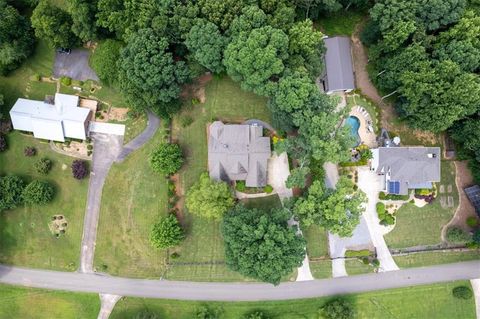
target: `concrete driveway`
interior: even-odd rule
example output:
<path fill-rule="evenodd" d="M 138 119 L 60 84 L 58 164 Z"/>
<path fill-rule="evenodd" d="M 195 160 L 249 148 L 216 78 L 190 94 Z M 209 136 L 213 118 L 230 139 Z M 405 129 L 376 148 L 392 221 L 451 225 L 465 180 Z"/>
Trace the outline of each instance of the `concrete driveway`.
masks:
<path fill-rule="evenodd" d="M 399 269 L 391 255 L 383 236 L 385 227 L 379 224 L 379 219 L 376 210 L 376 205 L 378 201 L 378 196 L 380 189 L 380 178 L 376 173 L 371 171 L 368 167 L 358 167 L 358 186 L 366 195 L 368 199 L 365 211 L 363 215 L 365 219 L 373 243 L 376 248 L 377 253 L 377 257 L 380 262 L 380 267 L 379 271 L 390 271 Z"/>
<path fill-rule="evenodd" d="M 85 81 L 89 79 L 99 81 L 99 79 L 95 72 L 90 67 L 88 63 L 90 54 L 90 51 L 85 49 L 73 49 L 71 54 L 66 54 L 56 53 L 53 71 L 53 75 L 55 78 L 59 78 L 63 76 L 71 78 L 75 80 Z"/>

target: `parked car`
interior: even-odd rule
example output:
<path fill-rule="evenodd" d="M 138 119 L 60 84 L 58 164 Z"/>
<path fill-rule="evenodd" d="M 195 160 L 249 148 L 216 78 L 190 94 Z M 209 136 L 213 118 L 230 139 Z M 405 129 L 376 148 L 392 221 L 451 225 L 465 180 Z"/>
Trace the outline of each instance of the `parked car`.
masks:
<path fill-rule="evenodd" d="M 71 53 L 71 49 L 67 48 L 58 48 L 57 51 L 58 53 L 63 54 L 69 54 Z"/>

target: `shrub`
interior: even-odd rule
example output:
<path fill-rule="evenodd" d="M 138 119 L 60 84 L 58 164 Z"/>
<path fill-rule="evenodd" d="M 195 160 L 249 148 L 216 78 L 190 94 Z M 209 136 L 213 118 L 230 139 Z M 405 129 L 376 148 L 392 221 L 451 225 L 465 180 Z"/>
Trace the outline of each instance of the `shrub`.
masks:
<path fill-rule="evenodd" d="M 34 164 L 34 166 L 37 172 L 43 175 L 47 175 L 51 169 L 52 167 L 52 161 L 45 157 L 40 159 Z"/>
<path fill-rule="evenodd" d="M 28 147 L 25 147 L 24 151 L 24 155 L 27 157 L 31 157 L 36 155 L 36 150 L 35 148 L 31 146 L 26 146 Z"/>
<path fill-rule="evenodd" d="M 381 216 L 385 216 L 385 204 L 381 202 L 378 202 L 376 205 L 376 207 L 377 213 L 379 217 Z"/>
<path fill-rule="evenodd" d="M 247 319 L 268 319 L 269 317 L 266 313 L 262 311 L 257 310 L 248 314 L 243 318 Z"/>
<path fill-rule="evenodd" d="M 236 190 L 240 192 L 244 192 L 246 190 L 246 186 L 245 181 L 237 181 L 235 182 L 236 188 Z"/>
<path fill-rule="evenodd" d="M 183 231 L 176 217 L 170 214 L 165 218 L 163 218 L 153 226 L 152 230 L 150 234 L 150 242 L 154 247 L 163 249 L 172 247 L 178 245 L 184 237 Z"/>
<path fill-rule="evenodd" d="M 170 143 L 165 143 L 158 146 L 157 149 L 152 152 L 149 157 L 149 161 L 150 165 L 155 172 L 161 173 L 166 175 L 170 175 L 176 173 L 181 167 L 183 163 L 183 158 L 181 149 L 179 145 Z"/>
<path fill-rule="evenodd" d="M 393 225 L 395 224 L 395 218 L 392 214 L 386 213 L 383 218 L 383 219 L 380 220 L 380 224 L 384 226 Z"/>
<path fill-rule="evenodd" d="M 469 227 L 473 227 L 472 228 L 477 226 L 478 224 L 477 218 L 473 216 L 471 216 L 466 219 L 466 223 Z"/>
<path fill-rule="evenodd" d="M 373 267 L 378 268 L 380 265 L 380 261 L 376 258 L 374 258 L 371 263 Z"/>
<path fill-rule="evenodd" d="M 74 178 L 79 180 L 83 179 L 88 176 L 89 172 L 88 166 L 86 162 L 81 160 L 74 160 L 71 167 L 73 176 Z"/>
<path fill-rule="evenodd" d="M 24 189 L 22 193 L 22 197 L 25 203 L 30 204 L 45 204 L 49 202 L 53 199 L 54 191 L 53 187 L 49 183 L 42 181 L 34 180 Z"/>
<path fill-rule="evenodd" d="M 183 128 L 185 128 L 192 124 L 194 120 L 193 119 L 191 116 L 187 115 L 182 115 L 180 119 L 180 123 Z"/>
<path fill-rule="evenodd" d="M 455 298 L 462 299 L 471 299 L 473 295 L 473 294 L 470 288 L 465 286 L 458 286 L 454 288 L 453 287 L 452 293 Z"/>
<path fill-rule="evenodd" d="M 354 307 L 352 303 L 346 300 L 342 299 L 335 299 L 329 302 L 328 302 L 322 307 L 321 311 L 326 319 L 350 319 L 355 317 Z"/>
<path fill-rule="evenodd" d="M 14 208 L 21 204 L 23 200 L 22 195 L 23 189 L 24 191 L 25 184 L 21 178 L 17 176 L 9 175 L 8 176 L 0 177 L 0 211 Z"/>
<path fill-rule="evenodd" d="M 223 312 L 221 308 L 213 308 L 206 306 L 201 306 L 195 310 L 195 313 L 193 318 L 198 319 L 220 319 Z"/>
<path fill-rule="evenodd" d="M 415 194 L 418 195 L 425 196 L 429 195 L 433 193 L 433 189 L 415 189 Z"/>
<path fill-rule="evenodd" d="M 410 196 L 407 194 L 408 195 L 403 195 L 387 194 L 384 192 L 380 192 L 379 195 L 379 199 L 382 200 L 408 200 Z"/>
<path fill-rule="evenodd" d="M 270 185 L 267 185 L 266 187 L 265 185 L 264 192 L 268 194 L 272 193 L 273 189 L 274 188 Z"/>
<path fill-rule="evenodd" d="M 480 245 L 480 229 L 477 229 L 474 233 L 472 237 L 473 242 L 478 245 Z"/>
<path fill-rule="evenodd" d="M 35 81 L 39 82 L 41 80 L 41 76 L 40 74 L 36 74 L 32 76 L 32 80 Z"/>
<path fill-rule="evenodd" d="M 73 80 L 69 77 L 61 77 L 60 81 L 62 85 L 66 86 L 70 86 L 72 81 Z"/>
<path fill-rule="evenodd" d="M 87 144 L 87 150 L 93 150 L 93 145 L 89 144 L 88 146 Z"/>
<path fill-rule="evenodd" d="M 2 152 L 6 150 L 7 150 L 8 146 L 7 141 L 4 135 L 0 134 L 0 152 Z"/>
<path fill-rule="evenodd" d="M 470 235 L 460 228 L 458 227 L 450 227 L 449 229 L 448 227 L 446 234 L 446 238 L 449 243 L 465 243 L 469 241 L 471 237 L 470 236 Z"/>
<path fill-rule="evenodd" d="M 176 259 L 180 257 L 179 253 L 175 252 L 174 251 L 171 255 L 170 253 L 170 258 L 172 259 Z"/>

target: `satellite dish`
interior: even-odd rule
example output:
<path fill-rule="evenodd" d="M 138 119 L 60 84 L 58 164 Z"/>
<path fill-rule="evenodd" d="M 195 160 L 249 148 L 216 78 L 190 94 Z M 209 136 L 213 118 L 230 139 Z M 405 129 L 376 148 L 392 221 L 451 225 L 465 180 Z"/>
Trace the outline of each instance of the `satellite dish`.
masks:
<path fill-rule="evenodd" d="M 397 136 L 393 138 L 393 142 L 395 145 L 399 145 L 401 140 L 400 141 L 400 137 Z"/>

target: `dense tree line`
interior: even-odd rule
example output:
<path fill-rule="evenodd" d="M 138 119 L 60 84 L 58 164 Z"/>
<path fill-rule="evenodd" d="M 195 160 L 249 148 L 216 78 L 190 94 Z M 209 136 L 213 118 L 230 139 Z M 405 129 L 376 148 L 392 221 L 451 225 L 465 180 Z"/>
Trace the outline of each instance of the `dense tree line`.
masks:
<path fill-rule="evenodd" d="M 396 93 L 396 108 L 399 113 L 412 127 L 437 132 L 449 130 L 462 149 L 460 153 L 465 157 L 475 159 L 471 164 L 476 175 L 480 178 L 480 158 L 472 145 L 478 141 L 473 128 L 478 121 L 478 113 L 480 109 L 480 37 L 480 17 L 477 11 L 470 9 L 468 0 L 454 0 L 436 1 L 378 0 L 370 11 L 371 20 L 362 34 L 362 39 L 370 48 L 370 58 L 377 74 L 374 79 L 378 87 L 387 94 Z"/>

